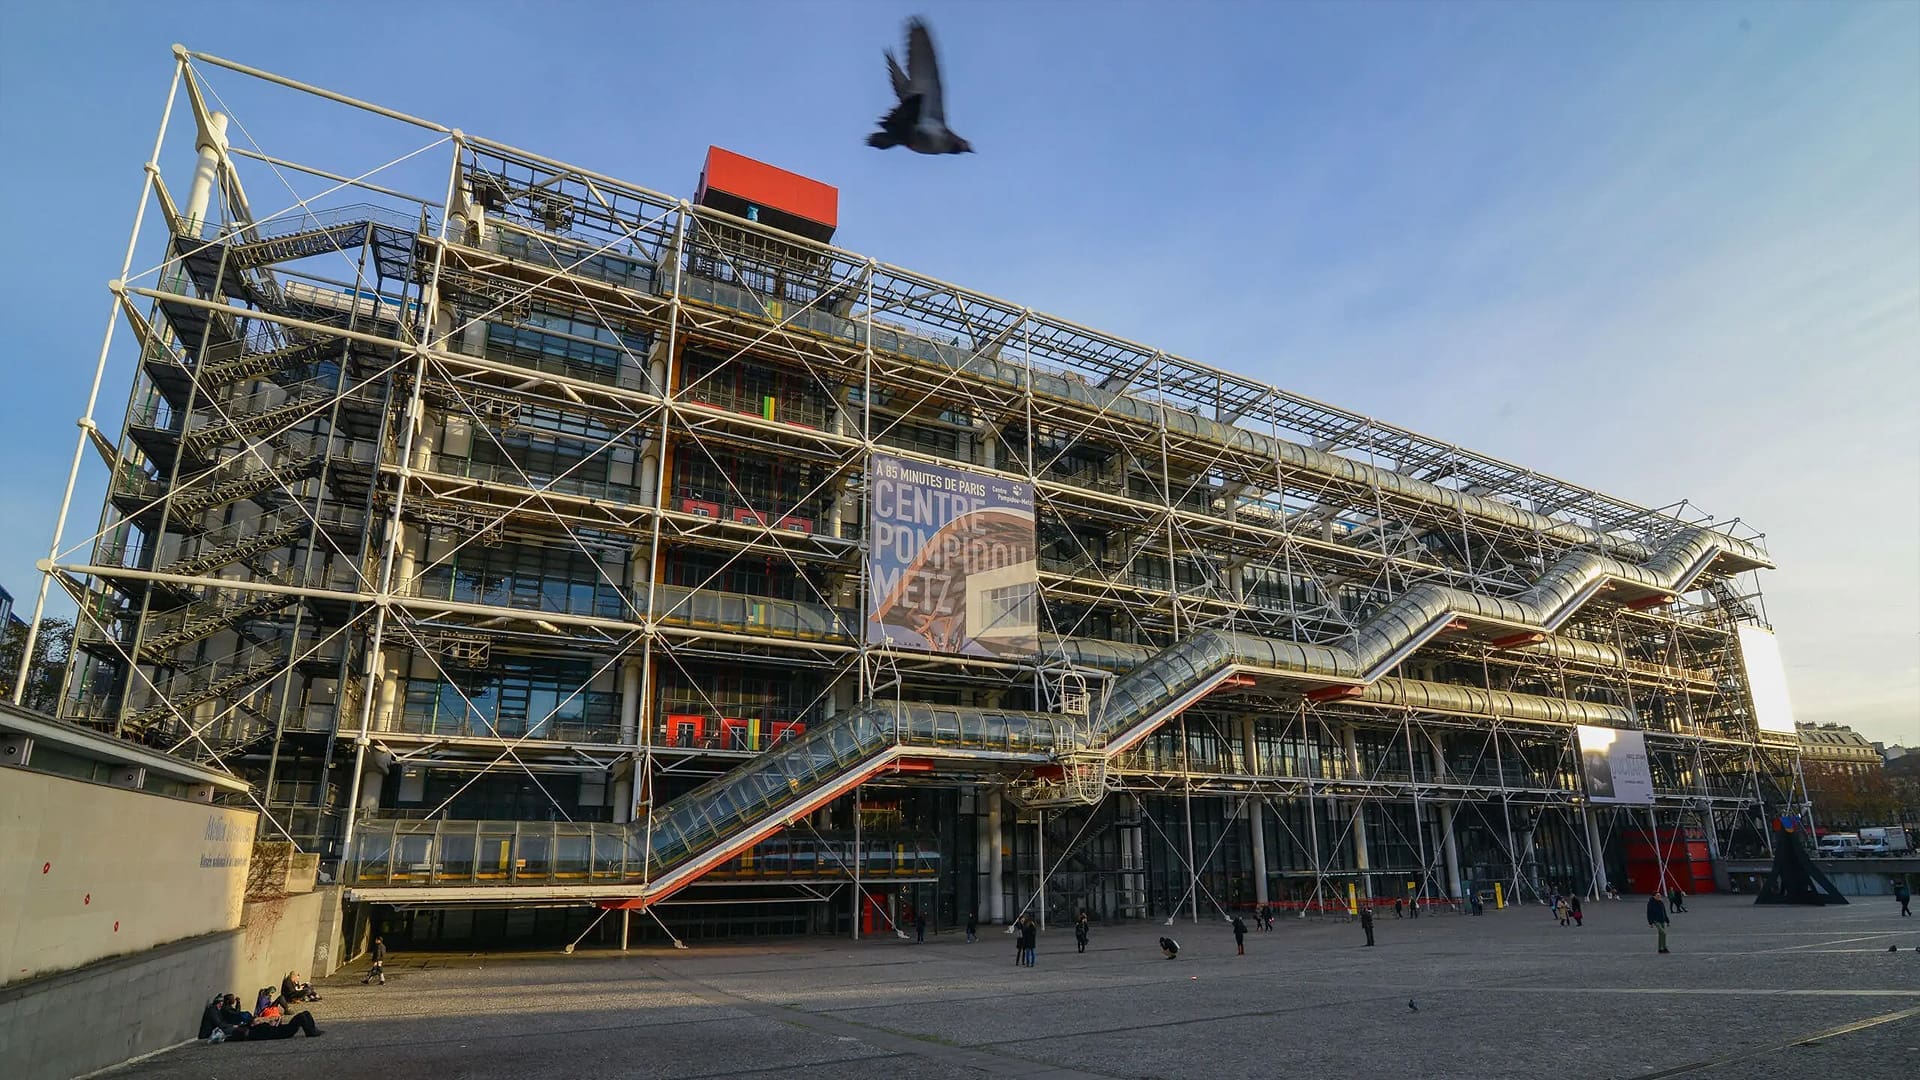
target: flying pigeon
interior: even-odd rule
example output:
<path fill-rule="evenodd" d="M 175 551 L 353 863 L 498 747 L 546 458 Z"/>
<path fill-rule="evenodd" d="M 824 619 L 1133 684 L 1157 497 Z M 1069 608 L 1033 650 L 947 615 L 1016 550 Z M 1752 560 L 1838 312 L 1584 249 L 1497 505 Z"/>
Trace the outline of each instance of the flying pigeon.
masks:
<path fill-rule="evenodd" d="M 946 127 L 942 85 L 933 43 L 926 25 L 917 17 L 907 23 L 907 66 L 904 72 L 890 49 L 885 53 L 890 79 L 898 104 L 878 122 L 881 129 L 867 137 L 868 146 L 883 149 L 901 145 L 921 154 L 953 154 L 973 152 L 971 145 Z"/>

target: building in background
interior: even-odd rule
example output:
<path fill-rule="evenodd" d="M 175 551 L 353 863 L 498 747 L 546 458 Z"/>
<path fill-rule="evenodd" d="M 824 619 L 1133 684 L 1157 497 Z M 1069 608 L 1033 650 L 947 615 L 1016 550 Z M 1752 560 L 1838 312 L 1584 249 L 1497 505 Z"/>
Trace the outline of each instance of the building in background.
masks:
<path fill-rule="evenodd" d="M 1882 750 L 1850 727 L 1839 723 L 1802 723 L 1797 725 L 1801 756 L 1805 765 L 1839 769 L 1862 773 L 1880 771 L 1885 765 Z"/>
<path fill-rule="evenodd" d="M 422 938 L 585 924 L 595 906 L 650 907 L 678 932 L 884 927 L 919 909 L 940 925 L 1087 909 L 1102 918 L 1191 916 L 1255 902 L 1344 905 L 1347 896 L 1526 894 L 1641 878 L 1645 859 L 1687 858 L 1698 889 L 1728 853 L 1766 854 L 1770 813 L 1803 804 L 1796 733 L 1756 576 L 1772 564 L 1757 534 L 1676 505 L 1655 509 L 1271 387 L 1256 380 L 829 246 L 842 210 L 832 187 L 715 148 L 689 201 L 439 125 L 268 84 L 210 57 L 180 56 L 184 93 L 158 160 L 191 143 L 195 171 L 154 170 L 144 213 L 161 227 L 124 286 L 115 353 L 133 358 L 125 428 L 110 442 L 105 508 L 70 515 L 54 575 L 82 612 L 63 705 L 66 717 L 247 778 L 271 833 L 291 835 L 361 902 L 401 909 Z M 1570 431 L 1607 413 L 1605 383 L 1566 412 Z"/>

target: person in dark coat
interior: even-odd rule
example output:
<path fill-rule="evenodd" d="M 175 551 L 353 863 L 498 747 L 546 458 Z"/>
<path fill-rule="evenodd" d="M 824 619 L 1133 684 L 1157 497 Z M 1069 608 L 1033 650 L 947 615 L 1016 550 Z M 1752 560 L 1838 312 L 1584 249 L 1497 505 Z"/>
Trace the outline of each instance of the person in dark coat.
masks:
<path fill-rule="evenodd" d="M 310 1011 L 304 1010 L 292 1016 L 255 1020 L 229 1037 L 229 1041 L 247 1040 L 252 1041 L 275 1040 L 289 1038 L 302 1033 L 309 1037 L 319 1037 L 325 1033 L 317 1028 Z"/>
<path fill-rule="evenodd" d="M 319 995 L 310 984 L 301 979 L 297 971 L 289 971 L 283 980 L 280 990 L 280 998 L 284 1007 L 299 1002 L 317 1002 L 321 1000 Z"/>
<path fill-rule="evenodd" d="M 1659 895 L 1655 894 L 1649 897 L 1647 908 L 1647 919 L 1649 924 L 1657 930 L 1658 954 L 1668 954 L 1667 929 L 1670 921 L 1668 912 Z"/>
<path fill-rule="evenodd" d="M 1028 916 L 1020 936 L 1023 959 L 1023 963 L 1027 966 L 1035 966 L 1037 961 L 1037 921 Z"/>
<path fill-rule="evenodd" d="M 1236 943 L 1237 955 L 1244 955 L 1244 941 L 1247 930 L 1246 923 L 1236 914 L 1231 920 L 1231 927 Z"/>
<path fill-rule="evenodd" d="M 1911 915 L 1910 906 L 1912 895 L 1911 888 L 1904 879 L 1896 883 L 1893 896 L 1900 905 L 1900 914 L 1904 917 Z"/>
<path fill-rule="evenodd" d="M 237 1026 L 249 1024 L 254 1018 L 254 1014 L 243 1009 L 237 996 L 229 993 L 222 997 L 219 1008 L 219 1020 L 222 1025 Z"/>
<path fill-rule="evenodd" d="M 1087 912 L 1083 910 L 1078 914 L 1075 924 L 1075 936 L 1078 953 L 1084 954 L 1090 937 L 1090 919 Z"/>
<path fill-rule="evenodd" d="M 965 939 L 967 943 L 975 943 L 977 935 L 977 913 L 970 911 L 965 922 Z"/>
<path fill-rule="evenodd" d="M 224 995 L 215 995 L 204 1008 L 198 1031 L 198 1038 L 204 1040 L 210 1038 L 214 1031 L 221 1027 L 221 1009 L 224 999 Z"/>
<path fill-rule="evenodd" d="M 1360 907 L 1359 917 L 1361 926 L 1365 933 L 1366 939 L 1365 945 L 1370 947 L 1374 945 L 1374 918 L 1372 909 L 1370 905 Z"/>
<path fill-rule="evenodd" d="M 363 985 L 376 980 L 380 985 L 384 985 L 384 962 L 386 958 L 387 951 L 382 937 L 377 936 L 373 939 L 372 948 L 372 963 L 367 975 L 363 980 Z"/>
<path fill-rule="evenodd" d="M 1576 927 L 1583 926 L 1583 910 L 1580 896 L 1574 895 L 1569 898 L 1569 910 Z"/>
<path fill-rule="evenodd" d="M 926 918 L 923 911 L 916 909 L 914 920 L 914 924 L 916 935 L 916 943 L 924 943 L 925 939 L 926 925 Z"/>

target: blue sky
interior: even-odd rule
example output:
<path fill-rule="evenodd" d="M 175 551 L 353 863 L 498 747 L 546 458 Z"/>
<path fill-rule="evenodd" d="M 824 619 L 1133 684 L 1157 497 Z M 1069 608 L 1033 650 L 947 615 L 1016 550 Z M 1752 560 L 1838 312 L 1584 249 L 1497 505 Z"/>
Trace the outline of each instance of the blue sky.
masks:
<path fill-rule="evenodd" d="M 715 142 L 839 185 L 845 246 L 1235 370 L 1653 506 L 1682 499 L 1762 528 L 1781 568 L 1762 580 L 1801 718 L 1849 721 L 1875 738 L 1920 743 L 1920 21 L 1920 5 L 1131 4 L 181 4 L 15 5 L 0 43 L 0 196 L 5 384 L 0 396 L 0 583 L 27 599 L 52 523 L 147 153 L 164 97 L 174 40 L 673 192 L 690 193 L 705 146 Z M 861 141 L 888 97 L 879 54 L 914 10 L 928 15 L 944 55 L 950 120 L 981 152 L 939 159 L 868 150 Z M 129 368 L 118 355 L 103 394 L 103 426 L 115 430 Z M 101 477 L 83 481 L 74 526 L 90 530 Z M 184 161 L 167 160 L 172 184 L 185 189 Z"/>

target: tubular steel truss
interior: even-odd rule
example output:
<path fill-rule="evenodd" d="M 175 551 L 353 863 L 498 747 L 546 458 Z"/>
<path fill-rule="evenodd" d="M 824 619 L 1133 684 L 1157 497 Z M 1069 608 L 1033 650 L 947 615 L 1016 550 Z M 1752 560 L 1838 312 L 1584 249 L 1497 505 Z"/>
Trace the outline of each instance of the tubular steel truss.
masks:
<path fill-rule="evenodd" d="M 1754 557 L 1708 565 L 1673 595 L 1601 595 L 1546 634 L 1441 633 L 1394 661 L 1394 679 L 1561 703 L 1559 720 L 1532 720 L 1247 680 L 1200 700 L 1130 750 L 1025 775 L 1029 805 L 1055 807 L 1057 867 L 1090 842 L 1109 854 L 1067 872 L 1107 881 L 1116 908 L 1190 906 L 1231 893 L 1213 856 L 1252 848 L 1259 897 L 1295 877 L 1319 900 L 1343 877 L 1367 890 L 1407 874 L 1424 896 L 1494 879 L 1520 894 L 1557 877 L 1600 886 L 1606 835 L 1641 824 L 1583 799 L 1572 722 L 1582 715 L 1649 732 L 1660 793 L 1647 828 L 1699 829 L 1717 848 L 1743 843 L 1756 807 L 1793 798 L 1797 751 L 1756 731 L 1732 629 L 1765 618 L 1750 570 L 1766 565 L 1760 535 L 1676 504 L 1653 510 L 1143 345 L 500 143 L 202 54 L 176 49 L 177 68 L 99 360 L 129 359 L 134 371 L 119 439 L 99 434 L 90 400 L 73 472 L 93 450 L 108 472 L 99 524 L 77 540 L 64 506 L 48 566 L 81 613 L 64 706 L 69 717 L 255 778 L 270 827 L 350 866 L 359 818 L 514 818 L 647 823 L 665 799 L 873 698 L 1063 711 L 1062 671 L 1085 703 L 1111 677 L 1203 629 L 1339 645 L 1417 585 L 1511 600 L 1565 557 L 1586 551 L 1637 564 L 1674 539 L 1710 528 Z M 1030 662 L 877 650 L 863 635 L 866 460 L 877 451 L 1015 476 L 1036 491 L 1044 651 Z M 184 91 L 197 167 L 181 205 L 158 167 L 181 133 L 172 111 Z M 1020 765 L 939 780 L 1000 791 Z M 1146 879 L 1170 854 L 1186 880 L 1171 891 Z M 1194 847 L 1195 801 L 1217 834 L 1212 853 Z M 321 109 L 339 125 L 270 126 Z M 1177 798 L 1186 841 L 1174 844 L 1166 807 Z M 1542 855 L 1546 835 L 1575 837 L 1567 851 Z"/>

